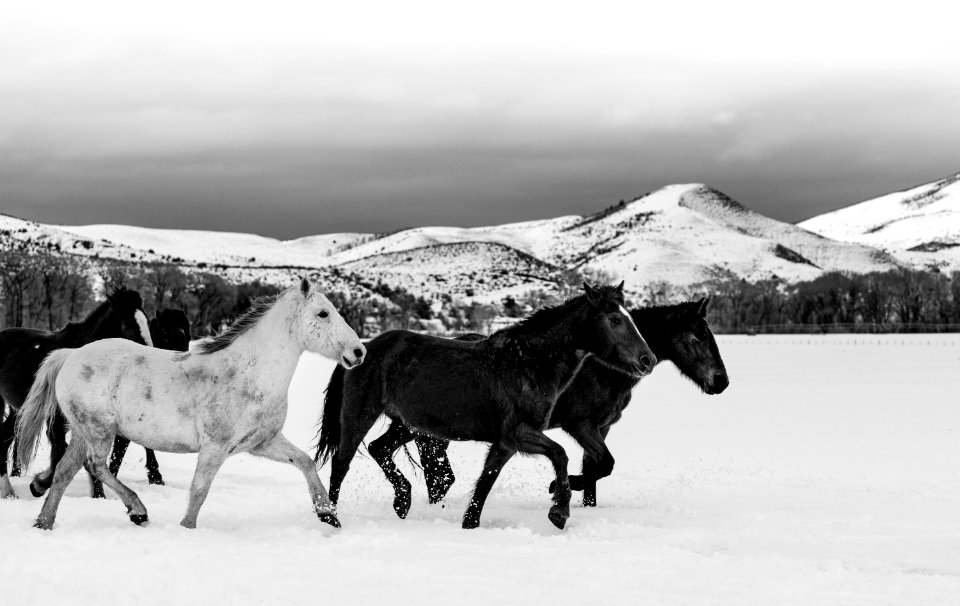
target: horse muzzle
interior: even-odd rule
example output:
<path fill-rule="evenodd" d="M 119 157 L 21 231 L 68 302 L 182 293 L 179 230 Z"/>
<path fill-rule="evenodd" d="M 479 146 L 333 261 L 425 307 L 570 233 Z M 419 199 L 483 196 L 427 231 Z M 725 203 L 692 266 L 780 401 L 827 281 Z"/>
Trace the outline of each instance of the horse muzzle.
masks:
<path fill-rule="evenodd" d="M 348 353 L 343 354 L 341 357 L 341 364 L 348 370 L 352 369 L 360 365 L 364 361 L 365 357 L 366 351 L 362 344 L 354 348 Z"/>

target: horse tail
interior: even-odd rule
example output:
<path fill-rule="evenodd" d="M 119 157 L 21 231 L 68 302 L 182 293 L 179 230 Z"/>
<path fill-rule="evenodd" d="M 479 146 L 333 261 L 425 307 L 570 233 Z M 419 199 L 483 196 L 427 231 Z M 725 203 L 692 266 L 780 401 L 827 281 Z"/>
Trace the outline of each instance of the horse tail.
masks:
<path fill-rule="evenodd" d="M 56 379 L 64 363 L 74 350 L 70 349 L 58 349 L 48 355 L 44 360 L 37 371 L 27 397 L 19 412 L 15 432 L 17 443 L 17 453 L 22 469 L 26 470 L 37 451 L 39 435 L 45 423 L 50 423 L 58 412 L 59 406 L 55 391 Z"/>
<path fill-rule="evenodd" d="M 335 455 L 339 447 L 341 432 L 341 413 L 343 406 L 343 402 L 345 370 L 342 366 L 337 365 L 328 384 L 325 394 L 321 425 L 318 435 L 314 462 L 322 464 Z"/>

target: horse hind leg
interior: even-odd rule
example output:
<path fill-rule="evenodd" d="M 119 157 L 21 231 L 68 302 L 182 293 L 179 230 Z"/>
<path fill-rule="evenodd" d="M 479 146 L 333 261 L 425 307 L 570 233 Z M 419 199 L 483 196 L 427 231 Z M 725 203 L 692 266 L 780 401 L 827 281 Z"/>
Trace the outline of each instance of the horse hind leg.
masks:
<path fill-rule="evenodd" d="M 368 450 L 370 454 L 380 466 L 388 480 L 394 488 L 395 496 L 393 507 L 399 518 L 404 519 L 408 513 L 411 505 L 411 496 L 412 488 L 410 483 L 401 472 L 394 461 L 393 456 L 397 449 L 415 438 L 410 431 L 400 420 L 394 419 L 386 432 L 368 445 Z"/>
<path fill-rule="evenodd" d="M 53 475 L 50 491 L 45 500 L 40 513 L 33 527 L 45 530 L 52 530 L 60 501 L 66 488 L 74 478 L 81 467 L 86 456 L 87 445 L 81 438 L 75 438 L 72 443 L 68 446 Z"/>
<path fill-rule="evenodd" d="M 200 449 L 197 465 L 191 486 L 187 511 L 181 522 L 181 526 L 192 529 L 196 527 L 196 523 L 199 511 L 206 498 L 213 480 L 229 453 L 226 449 L 219 446 L 208 445 Z"/>
<path fill-rule="evenodd" d="M 39 498 L 44 495 L 54 481 L 56 468 L 60 459 L 64 456 L 67 449 L 66 434 L 66 419 L 59 408 L 49 424 L 48 435 L 51 447 L 50 454 L 50 465 L 48 469 L 34 476 L 29 487 L 32 495 Z"/>
<path fill-rule="evenodd" d="M 415 439 L 428 490 L 429 504 L 435 504 L 443 500 L 455 481 L 455 476 L 447 454 L 447 449 L 449 445 L 449 441 L 419 434 Z"/>
<path fill-rule="evenodd" d="M 135 525 L 144 525 L 149 521 L 146 508 L 135 492 L 121 482 L 109 470 L 108 461 L 113 443 L 113 435 L 107 438 L 101 439 L 91 444 L 91 453 L 88 462 L 88 469 L 94 477 L 117 493 L 119 497 L 126 507 L 129 518 Z"/>
<path fill-rule="evenodd" d="M 7 465 L 8 453 L 14 440 L 14 431 L 16 416 L 12 409 L 10 413 L 0 424 L 0 498 L 16 498 L 16 495 L 10 483 L 7 473 Z M 3 406 L 2 400 L 0 400 L 0 414 L 2 414 Z"/>
<path fill-rule="evenodd" d="M 334 506 L 337 504 L 341 485 L 349 469 L 351 462 L 364 438 L 378 418 L 382 409 L 374 409 L 351 415 L 345 415 L 342 424 L 339 446 L 331 461 L 330 498 Z"/>
<path fill-rule="evenodd" d="M 279 462 L 291 464 L 299 469 L 305 476 L 315 512 L 321 521 L 337 528 L 341 526 L 335 512 L 335 508 L 317 472 L 315 464 L 307 454 L 292 444 L 281 434 L 277 434 L 273 440 L 250 451 L 250 454 Z"/>

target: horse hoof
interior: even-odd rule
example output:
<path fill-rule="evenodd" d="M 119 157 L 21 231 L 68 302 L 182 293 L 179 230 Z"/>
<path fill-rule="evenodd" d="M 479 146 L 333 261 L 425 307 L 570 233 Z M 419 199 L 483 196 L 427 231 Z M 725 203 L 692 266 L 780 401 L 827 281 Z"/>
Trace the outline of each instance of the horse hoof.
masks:
<path fill-rule="evenodd" d="M 9 475 L 12 477 L 20 477 L 21 475 L 21 469 L 18 467 L 14 467 L 11 471 Z"/>
<path fill-rule="evenodd" d="M 142 526 L 148 523 L 148 514 L 129 514 L 130 521 L 139 526 Z"/>
<path fill-rule="evenodd" d="M 480 523 L 480 518 L 471 516 L 469 517 L 464 517 L 462 524 L 462 529 L 475 529 L 479 527 Z"/>
<path fill-rule="evenodd" d="M 157 475 L 150 474 L 148 477 L 148 484 L 153 485 L 157 485 L 161 486 L 166 485 L 161 475 L 157 474 Z"/>
<path fill-rule="evenodd" d="M 336 528 L 341 528 L 341 524 L 336 515 L 336 514 L 327 512 L 329 513 L 319 513 L 318 517 L 321 522 L 328 524 Z"/>
<path fill-rule="evenodd" d="M 411 498 L 409 494 L 404 495 L 396 498 L 393 506 L 396 513 L 400 519 L 405 519 L 411 506 Z"/>
<path fill-rule="evenodd" d="M 46 488 L 37 488 L 33 481 L 29 486 L 30 491 L 33 496 L 37 498 L 41 497 L 46 493 Z"/>
<path fill-rule="evenodd" d="M 551 509 L 548 515 L 549 520 L 559 529 L 564 529 L 567 520 L 569 516 L 564 516 L 561 512 Z"/>
<path fill-rule="evenodd" d="M 93 491 L 92 496 L 92 498 L 97 499 L 105 499 L 105 493 L 101 490 L 99 491 Z"/>
<path fill-rule="evenodd" d="M 33 525 L 33 527 L 38 529 L 45 530 L 52 530 L 53 523 L 44 521 L 42 519 L 38 519 Z"/>

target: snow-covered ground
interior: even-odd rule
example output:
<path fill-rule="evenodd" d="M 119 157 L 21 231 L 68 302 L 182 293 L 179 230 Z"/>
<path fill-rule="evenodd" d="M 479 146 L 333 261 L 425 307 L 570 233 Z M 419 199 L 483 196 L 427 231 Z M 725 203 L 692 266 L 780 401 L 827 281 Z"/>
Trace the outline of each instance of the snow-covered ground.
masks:
<path fill-rule="evenodd" d="M 479 530 L 464 531 L 458 526 L 486 446 L 470 443 L 452 445 L 451 454 L 459 478 L 444 506 L 429 506 L 419 477 L 409 520 L 395 518 L 386 482 L 370 458 L 359 457 L 345 483 L 340 505 L 341 531 L 321 525 L 311 513 L 303 479 L 295 469 L 243 455 L 230 460 L 219 474 L 194 531 L 179 528 L 195 456 L 160 454 L 166 487 L 146 485 L 142 450 L 132 445 L 120 477 L 139 492 L 151 515 L 149 527 L 130 525 L 117 498 L 96 502 L 86 497 L 86 478 L 79 476 L 63 501 L 55 530 L 43 533 L 30 527 L 41 503 L 29 496 L 26 478 L 13 478 L 20 500 L 0 502 L 0 597 L 4 604 L 230 604 L 543 603 L 566 604 L 949 604 L 960 594 L 960 336 L 834 336 L 724 337 L 719 340 L 733 383 L 722 396 L 704 396 L 667 364 L 645 381 L 609 441 L 617 462 L 614 476 L 600 484 L 598 509 L 575 508 L 564 532 L 547 521 L 549 468 L 543 458 L 515 458 L 505 469 L 490 498 Z M 304 446 L 310 443 L 331 363 L 305 356 L 293 385 L 286 435 Z M 573 460 L 580 452 L 566 439 Z"/>

